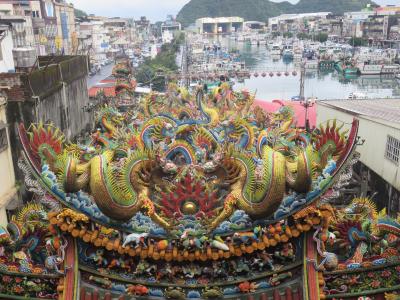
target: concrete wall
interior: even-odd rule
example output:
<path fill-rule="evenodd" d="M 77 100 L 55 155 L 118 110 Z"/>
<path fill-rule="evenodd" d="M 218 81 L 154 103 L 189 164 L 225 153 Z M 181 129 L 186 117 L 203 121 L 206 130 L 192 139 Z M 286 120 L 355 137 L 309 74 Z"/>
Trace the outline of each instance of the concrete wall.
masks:
<path fill-rule="evenodd" d="M 360 161 L 391 185 L 400 192 L 400 165 L 393 162 L 385 158 L 386 143 L 388 135 L 400 140 L 400 123 L 389 122 L 379 119 L 374 119 L 364 115 L 359 115 L 356 117 L 360 120 L 359 135 L 362 139 L 366 139 L 364 145 L 357 147 L 357 150 L 361 155 Z M 351 122 L 355 116 L 343 111 L 324 105 L 320 101 L 317 105 L 317 124 L 330 120 L 335 119 L 346 122 L 347 129 L 349 127 Z"/>
<path fill-rule="evenodd" d="M 52 123 L 63 131 L 67 139 L 72 139 L 90 129 L 93 123 L 93 113 L 84 111 L 84 107 L 89 105 L 89 100 L 87 86 L 87 61 L 85 56 L 64 56 L 53 64 L 31 73 L 0 74 L 0 86 L 7 84 L 11 87 L 4 91 L 8 96 L 7 116 L 10 127 L 11 144 L 14 156 L 14 164 L 18 179 L 21 178 L 20 170 L 17 170 L 16 163 L 21 150 L 21 146 L 17 137 L 17 126 L 22 121 L 27 127 L 32 123 L 37 123 L 41 121 L 47 123 Z M 46 60 L 54 60 L 50 57 L 40 59 L 40 65 L 45 64 Z"/>

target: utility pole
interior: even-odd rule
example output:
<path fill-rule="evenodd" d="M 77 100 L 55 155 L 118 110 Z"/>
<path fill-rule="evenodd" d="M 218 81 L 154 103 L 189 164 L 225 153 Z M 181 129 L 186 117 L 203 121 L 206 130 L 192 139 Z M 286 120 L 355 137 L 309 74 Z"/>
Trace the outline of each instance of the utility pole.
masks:
<path fill-rule="evenodd" d="M 184 84 L 186 88 L 189 88 L 190 82 L 189 74 L 188 70 L 189 66 L 189 54 L 188 56 L 189 47 L 188 36 L 185 31 L 185 41 L 183 46 L 182 47 L 182 58 L 181 65 L 182 63 L 181 70 L 182 84 Z"/>
<path fill-rule="evenodd" d="M 315 104 L 309 100 L 311 99 L 305 99 L 304 91 L 305 79 L 305 65 L 306 61 L 305 60 L 301 62 L 300 82 L 300 105 L 302 105 L 305 109 L 305 128 L 308 133 L 310 130 L 310 125 L 308 115 L 308 109 L 314 105 Z"/>
<path fill-rule="evenodd" d="M 304 101 L 305 99 L 304 93 L 305 75 L 305 61 L 304 59 L 301 63 L 300 68 L 300 101 Z"/>

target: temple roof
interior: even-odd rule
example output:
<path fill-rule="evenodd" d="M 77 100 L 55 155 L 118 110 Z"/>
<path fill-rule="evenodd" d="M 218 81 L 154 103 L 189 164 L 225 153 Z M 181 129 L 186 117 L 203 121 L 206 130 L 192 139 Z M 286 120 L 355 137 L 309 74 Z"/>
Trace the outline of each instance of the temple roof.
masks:
<path fill-rule="evenodd" d="M 305 108 L 299 103 L 301 102 L 293 101 L 274 100 L 270 102 L 263 100 L 255 100 L 254 104 L 261 107 L 268 112 L 277 112 L 282 105 L 287 105 L 293 107 L 295 114 L 295 124 L 299 127 L 305 128 Z M 316 126 L 316 109 L 315 105 L 311 107 L 310 106 L 308 115 L 309 117 L 310 127 L 313 128 Z"/>

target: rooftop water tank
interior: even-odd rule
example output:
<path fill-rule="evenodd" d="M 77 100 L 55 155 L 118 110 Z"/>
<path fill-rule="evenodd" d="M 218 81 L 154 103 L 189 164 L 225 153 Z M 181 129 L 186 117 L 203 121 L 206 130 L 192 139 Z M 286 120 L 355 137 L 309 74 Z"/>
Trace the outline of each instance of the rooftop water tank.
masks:
<path fill-rule="evenodd" d="M 13 55 L 15 66 L 18 68 L 28 68 L 33 67 L 37 59 L 37 56 L 36 49 L 32 47 L 23 47 L 19 48 L 14 48 L 13 51 Z"/>

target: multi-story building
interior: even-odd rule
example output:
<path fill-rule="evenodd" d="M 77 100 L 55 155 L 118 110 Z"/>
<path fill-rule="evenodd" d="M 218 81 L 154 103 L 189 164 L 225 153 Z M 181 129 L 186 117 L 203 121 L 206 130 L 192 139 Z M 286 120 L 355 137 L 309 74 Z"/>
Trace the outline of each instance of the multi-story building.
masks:
<path fill-rule="evenodd" d="M 104 26 L 108 33 L 109 41 L 110 45 L 112 46 L 113 50 L 117 51 L 122 48 L 123 49 L 127 48 L 130 43 L 131 37 L 129 27 L 129 22 L 127 19 L 119 18 L 111 18 L 104 20 Z"/>
<path fill-rule="evenodd" d="M 385 40 L 388 38 L 389 28 L 389 16 L 385 15 L 372 15 L 367 18 L 369 19 L 364 20 L 362 25 L 363 29 L 363 37 L 374 41 Z"/>
<path fill-rule="evenodd" d="M 12 55 L 13 45 L 13 41 L 11 33 L 11 24 L 7 22 L 5 23 L 7 24 L 2 24 L 2 20 L 0 18 L 0 73 L 2 73 L 13 72 L 15 68 L 14 66 L 13 53 Z"/>
<path fill-rule="evenodd" d="M 68 4 L 63 0 L 55 0 L 54 5 L 55 10 L 55 14 L 57 21 L 57 31 L 56 46 L 61 46 L 60 51 L 65 54 L 72 54 L 76 53 L 78 45 L 78 39 L 75 27 L 75 17 L 74 8 L 72 4 Z"/>
<path fill-rule="evenodd" d="M 168 15 L 166 21 L 164 21 L 161 25 L 161 33 L 165 32 L 163 31 L 168 31 L 173 32 L 182 30 L 181 29 L 181 23 L 177 22 L 175 18 L 171 15 Z"/>
<path fill-rule="evenodd" d="M 203 34 L 222 34 L 241 31 L 243 30 L 244 19 L 240 17 L 236 17 L 232 16 L 232 17 L 207 18 L 201 18 L 196 20 L 196 25 L 198 33 Z"/>
<path fill-rule="evenodd" d="M 91 32 L 87 30 L 81 30 L 81 23 L 77 22 L 75 25 L 77 33 L 78 41 L 78 47 L 77 54 L 82 55 L 89 55 L 90 53 L 92 42 Z M 85 26 L 82 28 L 86 28 Z"/>
<path fill-rule="evenodd" d="M 57 20 L 55 12 L 55 8 L 53 0 L 40 0 L 41 19 L 44 24 L 44 28 L 39 28 L 39 33 L 40 39 L 39 44 L 40 44 L 39 48 L 42 49 L 44 48 L 45 55 L 51 54 L 55 54 L 57 51 L 56 43 L 57 31 Z"/>
<path fill-rule="evenodd" d="M 0 179 L 1 183 L 0 188 L 0 226 L 7 226 L 7 218 L 6 209 L 10 202 L 16 202 L 17 196 L 17 192 L 15 184 L 15 177 L 12 157 L 9 136 L 9 132 L 7 124 L 6 113 L 6 109 L 7 97 L 2 93 L 0 93 L 0 163 L 2 170 L 0 173 Z"/>
<path fill-rule="evenodd" d="M 13 43 L 14 47 L 27 47 L 31 46 L 34 47 L 36 46 L 33 29 L 32 20 L 32 13 L 30 5 L 30 1 L 18 1 L 4 0 L 0 2 L 0 19 L 8 21 L 12 24 L 12 35 Z"/>
<path fill-rule="evenodd" d="M 316 13 L 292 14 L 285 14 L 275 17 L 268 19 L 268 27 L 270 31 L 275 32 L 293 32 L 293 33 L 306 31 L 313 32 L 317 31 L 318 21 L 325 19 L 332 13 L 328 12 L 318 12 Z"/>
<path fill-rule="evenodd" d="M 30 6 L 32 22 L 32 26 L 35 43 L 35 45 L 36 51 L 38 55 L 46 55 L 45 40 L 43 39 L 44 35 L 45 25 L 44 18 L 43 20 L 42 15 L 41 4 L 39 0 L 33 0 L 31 1 L 30 2 Z"/>
<path fill-rule="evenodd" d="M 80 49 L 84 52 L 89 53 L 91 57 L 92 63 L 100 62 L 106 59 L 108 50 L 110 49 L 110 37 L 107 30 L 104 26 L 104 21 L 93 21 L 89 22 L 82 22 L 79 26 L 80 30 L 79 35 L 79 40 L 85 40 L 87 45 L 87 49 Z"/>
<path fill-rule="evenodd" d="M 317 31 L 320 32 L 325 33 L 329 35 L 340 36 L 342 36 L 343 26 L 343 20 L 342 16 L 330 15 L 323 19 L 320 19 L 317 23 Z"/>
<path fill-rule="evenodd" d="M 34 47 L 39 55 L 55 54 L 58 50 L 59 53 L 71 54 L 77 45 L 77 37 L 75 27 L 75 20 L 74 9 L 72 5 L 67 3 L 63 0 L 2 0 L 0 3 L 0 18 L 12 21 L 12 31 L 14 47 Z"/>
<path fill-rule="evenodd" d="M 16 197 L 15 178 L 9 138 L 9 133 L 6 116 L 6 108 L 7 98 L 5 94 L 0 92 L 0 165 L 2 169 L 0 173 L 0 226 L 4 226 L 7 224 L 6 207 Z M 14 64 L 12 51 L 13 49 L 13 42 L 11 34 L 11 25 L 1 24 L 0 22 L 0 73 L 6 73 L 14 70 Z M 1 85 L 5 88 L 9 88 L 9 83 L 4 81 Z"/>
<path fill-rule="evenodd" d="M 399 15 L 400 13 L 400 6 L 388 5 L 389 6 L 384 6 L 378 7 L 374 9 L 375 13 L 379 15 Z"/>
<path fill-rule="evenodd" d="M 175 35 L 175 33 L 181 31 L 181 24 L 178 22 L 176 20 L 172 15 L 167 15 L 167 20 L 162 23 L 160 29 L 163 43 L 171 43 Z"/>
<path fill-rule="evenodd" d="M 135 20 L 134 23 L 135 26 L 137 30 L 138 36 L 141 41 L 146 40 L 149 38 L 151 31 L 151 25 L 150 20 L 149 20 L 144 16 L 142 16 L 139 20 Z"/>
<path fill-rule="evenodd" d="M 389 40 L 396 41 L 400 41 L 400 19 L 399 18 L 398 23 L 399 25 L 395 25 L 390 28 L 389 35 Z"/>

